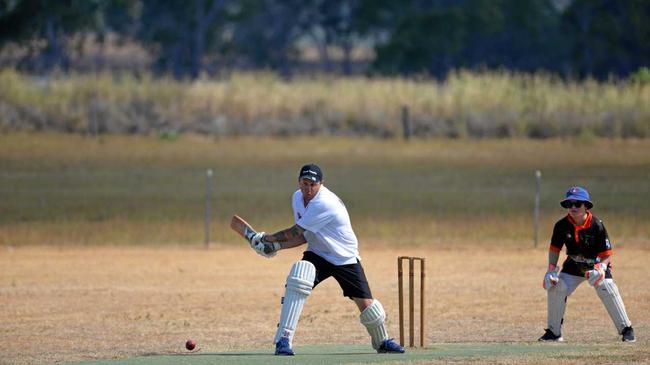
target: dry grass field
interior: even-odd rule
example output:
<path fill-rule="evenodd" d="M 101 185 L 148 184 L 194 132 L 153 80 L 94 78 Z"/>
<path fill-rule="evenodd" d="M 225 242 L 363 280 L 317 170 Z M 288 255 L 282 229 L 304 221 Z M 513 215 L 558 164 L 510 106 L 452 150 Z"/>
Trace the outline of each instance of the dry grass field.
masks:
<path fill-rule="evenodd" d="M 292 262 L 300 257 L 301 248 L 285 251 L 270 260 L 259 257 L 243 245 L 214 245 L 208 250 L 197 246 L 131 247 L 28 246 L 13 248 L 6 246 L 0 249 L 0 344 L 0 364 L 45 364 L 96 359 L 127 358 L 139 355 L 181 353 L 186 339 L 196 338 L 202 351 L 260 348 L 272 352 L 272 341 L 279 312 L 284 280 Z M 364 265 L 375 296 L 381 300 L 387 310 L 389 335 L 398 336 L 396 259 L 398 255 L 426 256 L 428 260 L 426 337 L 429 345 L 449 343 L 533 343 L 545 328 L 546 300 L 541 284 L 546 264 L 546 249 L 491 248 L 484 245 L 443 248 L 427 246 L 393 248 L 366 243 L 361 248 Z M 638 337 L 636 344 L 623 344 L 594 292 L 585 284 L 570 298 L 563 335 L 569 344 L 595 345 L 596 349 L 580 356 L 554 355 L 473 357 L 471 362 L 576 364 L 583 363 L 650 363 L 650 293 L 647 289 L 649 249 L 625 246 L 615 252 L 615 276 Z M 315 290 L 305 306 L 294 345 L 319 344 L 366 344 L 369 340 L 353 303 L 342 297 L 335 281 L 329 279 Z M 469 361 L 448 359 L 444 362 Z"/>
<path fill-rule="evenodd" d="M 573 140 L 417 140 L 411 141 L 341 138 L 309 138 L 287 139 L 244 138 L 219 139 L 188 135 L 173 141 L 150 137 L 109 136 L 96 139 L 64 134 L 0 134 L 0 246 L 51 245 L 127 246 L 134 245 L 183 245 L 203 242 L 206 168 L 213 168 L 213 241 L 228 244 L 238 243 L 238 238 L 230 234 L 227 225 L 232 214 L 240 214 L 255 226 L 268 230 L 285 228 L 291 214 L 290 197 L 296 187 L 296 172 L 305 163 L 316 162 L 323 168 L 326 184 L 347 204 L 356 232 L 362 241 L 385 242 L 394 245 L 448 245 L 481 244 L 532 247 L 535 186 L 534 171 L 539 168 L 543 174 L 540 214 L 540 241 L 545 242 L 550 236 L 553 225 L 565 212 L 557 204 L 568 187 L 577 184 L 587 186 L 596 204 L 593 213 L 605 221 L 610 237 L 616 245 L 648 244 L 650 233 L 650 140 L 596 140 L 588 142 Z"/>
<path fill-rule="evenodd" d="M 0 364 L 49 364 L 101 359 L 129 359 L 142 354 L 185 354 L 184 340 L 196 338 L 203 354 L 227 351 L 271 351 L 284 283 L 291 264 L 301 256 L 301 249 L 286 251 L 269 261 L 256 255 L 226 226 L 233 212 L 240 214 L 260 230 L 284 229 L 290 221 L 289 195 L 294 191 L 297 169 L 306 162 L 318 162 L 325 170 L 326 184 L 345 201 L 361 244 L 361 252 L 373 292 L 387 308 L 390 335 L 398 337 L 396 256 L 402 255 L 427 256 L 427 341 L 434 356 L 410 360 L 419 363 L 462 362 L 516 364 L 650 363 L 648 332 L 650 317 L 650 293 L 647 289 L 650 255 L 650 140 L 418 140 L 410 141 L 339 138 L 260 139 L 256 138 L 219 139 L 190 135 L 171 140 L 149 137 L 106 136 L 99 138 L 45 134 L 0 134 Z M 546 245 L 553 223 L 565 213 L 557 204 L 566 188 L 576 183 L 589 187 L 595 202 L 594 214 L 604 220 L 615 248 L 615 276 L 638 336 L 637 344 L 622 344 L 598 297 L 585 284 L 570 299 L 564 330 L 567 345 L 536 344 L 546 324 L 546 295 L 541 286 L 547 259 Z M 294 345 L 368 346 L 370 342 L 353 303 L 342 297 L 335 280 L 318 287 L 307 303 Z M 215 169 L 211 249 L 203 248 L 203 218 L 207 168 Z M 534 170 L 543 171 L 539 247 L 532 248 Z M 461 352 L 472 344 L 490 350 L 476 355 Z M 446 345 L 454 348 L 453 355 L 435 357 Z M 211 361 L 211 356 L 201 356 L 186 361 Z"/>

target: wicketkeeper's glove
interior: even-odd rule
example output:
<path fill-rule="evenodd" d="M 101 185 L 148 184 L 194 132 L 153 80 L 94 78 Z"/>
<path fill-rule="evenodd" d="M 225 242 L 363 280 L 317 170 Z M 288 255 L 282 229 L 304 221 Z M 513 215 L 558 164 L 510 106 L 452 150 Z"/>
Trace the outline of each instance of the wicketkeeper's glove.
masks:
<path fill-rule="evenodd" d="M 544 277 L 543 283 L 543 287 L 546 291 L 547 290 L 554 286 L 558 283 L 559 279 L 557 270 L 557 266 L 553 264 L 549 264 L 548 270 Z"/>
<path fill-rule="evenodd" d="M 585 273 L 585 277 L 588 279 L 589 285 L 593 286 L 597 286 L 601 284 L 605 277 L 605 272 L 607 269 L 607 263 L 597 263 L 594 265 L 594 269 L 590 270 Z"/>

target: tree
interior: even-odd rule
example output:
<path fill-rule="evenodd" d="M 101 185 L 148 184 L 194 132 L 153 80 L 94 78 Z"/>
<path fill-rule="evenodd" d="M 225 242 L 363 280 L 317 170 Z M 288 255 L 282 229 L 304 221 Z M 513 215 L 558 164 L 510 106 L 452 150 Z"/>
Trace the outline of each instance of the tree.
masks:
<path fill-rule="evenodd" d="M 380 72 L 397 73 L 413 73 L 426 72 L 443 78 L 451 68 L 496 68 L 503 67 L 527 71 L 554 67 L 561 50 L 558 29 L 560 15 L 548 0 L 472 0 L 442 1 L 420 4 L 409 9 L 400 20 L 388 41 L 376 47 L 377 57 L 374 68 Z"/>
<path fill-rule="evenodd" d="M 30 45 L 30 52 L 22 64 L 22 68 L 33 69 L 37 71 L 45 71 L 57 67 L 68 69 L 69 61 L 67 50 L 71 35 L 84 30 L 96 29 L 101 23 L 101 9 L 109 0 L 62 0 L 58 1 L 38 0 L 15 0 L 0 2 L 0 45 L 9 42 L 24 42 Z M 40 39 L 44 41 L 44 47 L 39 44 Z"/>
<path fill-rule="evenodd" d="M 157 68 L 164 72 L 171 71 L 175 77 L 182 77 L 188 75 L 192 78 L 196 78 L 206 67 L 205 58 L 207 54 L 214 51 L 223 43 L 224 31 L 229 17 L 239 11 L 238 2 L 234 0 L 196 0 L 189 2 L 185 2 L 173 0 L 143 0 L 143 11 L 137 36 L 150 51 L 158 57 Z"/>
<path fill-rule="evenodd" d="M 548 70 L 553 70 L 557 69 L 565 57 L 562 37 L 559 32 L 560 14 L 557 8 L 549 0 L 502 0 L 498 1 L 478 0 L 472 2 L 473 6 L 468 11 L 470 19 L 467 25 L 470 36 L 464 54 L 468 66 L 472 67 L 483 66 L 491 68 L 504 68 L 529 72 L 541 69 Z"/>
<path fill-rule="evenodd" d="M 244 67 L 267 68 L 276 70 L 285 75 L 290 74 L 295 59 L 298 55 L 296 43 L 300 35 L 299 28 L 300 15 L 303 4 L 303 0 L 287 0 L 283 1 L 267 0 L 251 0 L 242 2 L 242 10 L 238 17 L 234 19 L 233 28 L 233 38 L 228 49 L 230 53 L 229 58 L 238 60 Z"/>
<path fill-rule="evenodd" d="M 331 57 L 329 52 L 331 47 L 337 47 L 342 51 L 343 55 L 342 65 L 344 74 L 351 74 L 351 52 L 354 46 L 355 36 L 357 36 L 357 30 L 355 22 L 359 17 L 359 13 L 363 2 L 359 0 L 310 0 L 303 3 L 303 10 L 301 18 L 301 29 L 307 36 L 318 51 L 323 69 L 327 72 L 333 71 Z"/>
<path fill-rule="evenodd" d="M 628 0 L 624 1 L 610 0 L 575 0 L 568 8 L 563 17 L 563 25 L 564 33 L 572 35 L 570 46 L 571 50 L 570 61 L 573 72 L 580 76 L 590 75 L 601 78 L 607 78 L 610 74 L 621 75 L 626 75 L 641 67 L 650 65 L 650 2 L 646 0 Z"/>
<path fill-rule="evenodd" d="M 321 70 L 332 72 L 334 68 L 330 51 L 333 47 L 341 50 L 343 55 L 341 67 L 344 74 L 350 74 L 352 66 L 352 51 L 362 38 L 366 36 L 366 31 L 372 27 L 367 24 L 369 12 L 388 0 L 308 0 L 290 0 L 280 1 L 267 0 L 263 1 L 251 1 L 243 20 L 235 24 L 235 46 L 240 55 L 250 56 L 249 60 L 255 64 L 277 69 L 286 74 L 300 52 L 299 47 L 314 47 L 318 52 Z"/>
<path fill-rule="evenodd" d="M 447 10 L 432 10 L 411 15 L 404 18 L 392 35 L 390 40 L 387 44 L 376 46 L 377 59 L 372 67 L 382 73 L 399 74 L 429 73 L 442 78 L 450 69 L 461 62 L 459 56 L 465 41 L 465 15 L 456 8 Z"/>

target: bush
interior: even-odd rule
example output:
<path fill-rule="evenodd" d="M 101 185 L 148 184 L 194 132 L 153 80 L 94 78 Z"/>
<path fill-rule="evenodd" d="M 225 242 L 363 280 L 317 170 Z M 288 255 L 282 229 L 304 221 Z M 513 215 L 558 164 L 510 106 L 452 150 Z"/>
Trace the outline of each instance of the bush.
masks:
<path fill-rule="evenodd" d="M 630 75 L 628 80 L 632 83 L 637 84 L 646 85 L 650 84 L 650 68 L 646 67 L 642 67 L 635 72 Z"/>
<path fill-rule="evenodd" d="M 72 133 L 159 134 L 169 139 L 168 131 L 198 133 L 219 136 L 242 135 L 275 136 L 324 135 L 372 136 L 382 138 L 398 138 L 402 136 L 402 107 L 408 108 L 414 138 L 549 138 L 585 135 L 614 138 L 648 138 L 650 131 L 650 71 L 642 69 L 635 73 L 631 82 L 565 81 L 549 75 L 512 73 L 507 71 L 481 73 L 462 71 L 454 72 L 445 80 L 393 78 L 331 77 L 283 79 L 273 74 L 237 73 L 221 79 L 186 82 L 148 76 L 73 75 L 36 79 L 6 68 L 0 72 L 0 130 L 50 130 Z"/>

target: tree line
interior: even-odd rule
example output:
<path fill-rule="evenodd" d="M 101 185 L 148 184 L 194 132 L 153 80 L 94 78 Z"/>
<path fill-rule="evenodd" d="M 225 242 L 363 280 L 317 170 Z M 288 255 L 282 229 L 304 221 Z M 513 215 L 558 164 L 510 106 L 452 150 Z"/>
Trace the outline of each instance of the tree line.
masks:
<path fill-rule="evenodd" d="M 54 69 L 68 71 L 75 70 L 71 58 L 89 36 L 100 45 L 112 34 L 121 42 L 132 42 L 143 48 L 152 58 L 151 71 L 180 78 L 197 78 L 203 73 L 214 75 L 227 70 L 265 69 L 288 75 L 295 73 L 304 59 L 304 51 L 307 47 L 317 55 L 315 69 L 320 72 L 335 72 L 347 75 L 355 73 L 356 51 L 365 49 L 370 56 L 360 72 L 383 75 L 427 75 L 443 78 L 452 70 L 461 68 L 470 70 L 499 69 L 527 72 L 543 71 L 570 78 L 626 76 L 650 64 L 650 1 L 646 0 L 188 0 L 0 0 L 0 48 L 19 47 L 22 51 L 12 66 L 26 72 L 46 73 Z"/>

